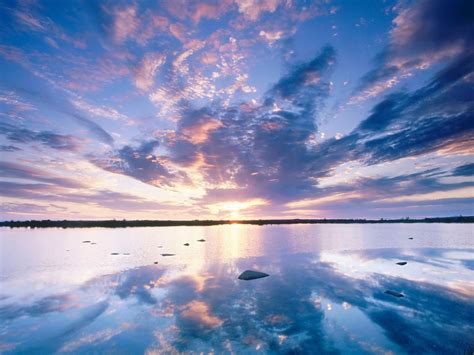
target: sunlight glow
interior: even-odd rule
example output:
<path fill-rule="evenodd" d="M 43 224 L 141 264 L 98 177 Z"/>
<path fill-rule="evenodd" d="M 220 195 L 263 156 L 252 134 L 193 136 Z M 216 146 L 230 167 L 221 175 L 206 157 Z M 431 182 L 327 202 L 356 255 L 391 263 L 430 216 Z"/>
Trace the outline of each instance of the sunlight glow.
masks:
<path fill-rule="evenodd" d="M 260 199 L 251 199 L 253 200 L 241 201 L 231 201 L 218 203 L 210 205 L 209 208 L 212 214 L 223 215 L 232 218 L 237 218 L 242 217 L 241 212 L 252 208 L 258 206 L 262 206 L 267 204 L 267 201 Z"/>

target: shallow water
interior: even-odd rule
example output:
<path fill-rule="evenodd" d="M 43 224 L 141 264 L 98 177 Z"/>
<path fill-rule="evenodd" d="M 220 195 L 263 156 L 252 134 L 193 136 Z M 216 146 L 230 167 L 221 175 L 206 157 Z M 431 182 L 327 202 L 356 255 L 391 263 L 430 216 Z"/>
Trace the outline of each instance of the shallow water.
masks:
<path fill-rule="evenodd" d="M 170 353 L 176 352 L 262 353 L 471 353 L 474 348 L 474 233 L 472 224 L 398 224 L 352 225 L 294 225 L 272 226 L 229 225 L 206 227 L 178 227 L 111 229 L 0 229 L 0 353 L 30 352 L 35 353 L 71 352 L 76 353 Z M 248 268 L 268 273 L 270 277 L 249 281 L 237 280 L 238 275 Z M 402 293 L 404 298 L 386 294 L 387 290 Z M 406 266 L 396 265 L 400 261 L 407 261 Z"/>

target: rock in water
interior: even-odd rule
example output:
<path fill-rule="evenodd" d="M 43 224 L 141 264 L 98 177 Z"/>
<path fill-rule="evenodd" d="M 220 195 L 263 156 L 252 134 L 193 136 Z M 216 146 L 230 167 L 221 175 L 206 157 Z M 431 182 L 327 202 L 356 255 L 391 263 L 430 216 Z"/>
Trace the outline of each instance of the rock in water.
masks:
<path fill-rule="evenodd" d="M 270 275 L 262 272 L 250 270 L 246 270 L 241 274 L 239 275 L 238 279 L 243 280 L 252 280 L 267 277 Z"/>
<path fill-rule="evenodd" d="M 401 293 L 394 291 L 390 290 L 386 290 L 385 293 L 399 298 L 403 297 L 405 296 Z"/>
<path fill-rule="evenodd" d="M 403 266 L 407 264 L 407 262 L 398 262 L 395 264 Z"/>

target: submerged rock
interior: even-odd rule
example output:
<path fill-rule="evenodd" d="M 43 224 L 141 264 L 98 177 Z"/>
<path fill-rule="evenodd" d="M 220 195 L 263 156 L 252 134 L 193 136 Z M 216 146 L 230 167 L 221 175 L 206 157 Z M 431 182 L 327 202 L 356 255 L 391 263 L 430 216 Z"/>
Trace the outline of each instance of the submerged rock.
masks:
<path fill-rule="evenodd" d="M 395 264 L 403 266 L 407 264 L 407 262 L 403 262 L 405 261 L 401 262 L 398 262 Z"/>
<path fill-rule="evenodd" d="M 130 253 L 122 253 L 122 255 L 130 255 Z"/>
<path fill-rule="evenodd" d="M 185 243 L 184 246 L 189 246 L 190 244 L 189 243 Z"/>
<path fill-rule="evenodd" d="M 270 275 L 262 272 L 251 270 L 247 270 L 245 271 L 239 275 L 238 279 L 243 280 L 252 280 L 267 277 Z"/>
<path fill-rule="evenodd" d="M 403 294 L 396 291 L 388 290 L 386 290 L 385 293 L 399 298 L 404 297 L 404 295 Z"/>
<path fill-rule="evenodd" d="M 165 253 L 160 255 L 164 257 L 169 256 L 175 256 L 175 254 Z"/>
<path fill-rule="evenodd" d="M 205 242 L 205 239 L 198 239 L 200 240 L 196 240 L 199 242 Z"/>

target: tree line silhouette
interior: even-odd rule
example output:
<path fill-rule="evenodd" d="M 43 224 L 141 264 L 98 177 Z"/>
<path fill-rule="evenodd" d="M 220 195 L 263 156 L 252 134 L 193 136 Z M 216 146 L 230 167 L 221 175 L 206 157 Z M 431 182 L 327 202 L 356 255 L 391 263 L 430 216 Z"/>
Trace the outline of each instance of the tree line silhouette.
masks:
<path fill-rule="evenodd" d="M 437 217 L 418 219 L 405 218 L 395 219 L 290 219 L 263 219 L 241 220 L 124 220 L 54 220 L 37 220 L 15 221 L 6 221 L 0 222 L 0 227 L 5 227 L 16 228 L 20 227 L 35 228 L 90 228 L 94 227 L 111 228 L 138 227 L 158 227 L 181 226 L 208 226 L 230 224 L 269 225 L 300 224 L 371 224 L 394 223 L 474 223 L 474 216 L 454 216 L 452 217 Z"/>

